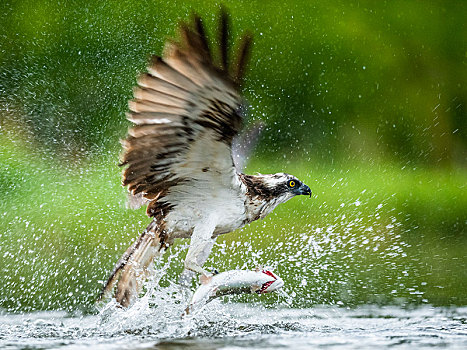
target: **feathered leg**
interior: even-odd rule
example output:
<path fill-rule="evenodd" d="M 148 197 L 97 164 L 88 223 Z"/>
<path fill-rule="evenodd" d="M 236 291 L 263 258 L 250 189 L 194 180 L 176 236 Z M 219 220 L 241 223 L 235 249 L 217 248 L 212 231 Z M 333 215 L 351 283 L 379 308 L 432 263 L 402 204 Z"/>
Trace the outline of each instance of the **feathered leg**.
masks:
<path fill-rule="evenodd" d="M 190 246 L 187 253 L 184 265 L 185 268 L 179 279 L 179 283 L 183 286 L 189 286 L 193 277 L 197 274 L 205 275 L 209 273 L 202 267 L 208 258 L 216 240 L 212 236 L 218 221 L 217 215 L 212 214 L 203 221 L 204 222 L 198 224 L 194 229 L 191 237 Z"/>
<path fill-rule="evenodd" d="M 191 260 L 195 262 L 198 266 L 202 267 L 208 258 L 216 240 L 217 239 L 213 238 L 200 243 L 203 245 L 196 250 L 192 249 L 192 244 L 195 245 L 197 244 L 193 242 L 193 238 L 189 251 L 187 255 L 187 259 L 188 263 Z M 185 267 L 181 274 L 179 278 L 179 284 L 185 287 L 191 286 L 192 280 L 196 275 L 198 273 Z"/>
<path fill-rule="evenodd" d="M 165 231 L 158 226 L 155 219 L 145 230 L 134 244 L 130 246 L 117 263 L 113 271 L 105 285 L 99 298 L 101 300 L 111 293 L 116 282 L 117 286 L 115 297 L 118 303 L 124 307 L 128 307 L 133 301 L 140 291 L 143 283 L 149 274 L 148 267 L 155 257 L 162 255 L 168 247 L 170 243 L 167 239 Z"/>

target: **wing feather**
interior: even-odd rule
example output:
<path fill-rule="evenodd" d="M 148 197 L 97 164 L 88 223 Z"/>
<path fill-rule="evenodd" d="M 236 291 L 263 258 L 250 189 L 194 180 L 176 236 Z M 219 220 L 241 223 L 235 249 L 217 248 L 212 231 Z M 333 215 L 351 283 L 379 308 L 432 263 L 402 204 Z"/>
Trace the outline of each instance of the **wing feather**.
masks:
<path fill-rule="evenodd" d="M 224 71 L 227 71 L 228 67 L 228 25 L 229 25 L 228 21 L 228 17 L 227 13 L 223 7 L 220 14 L 219 31 L 220 52 L 221 60 L 221 66 Z"/>
<path fill-rule="evenodd" d="M 242 38 L 241 42 L 238 56 L 237 57 L 236 63 L 234 67 L 235 71 L 233 74 L 236 82 L 240 84 L 242 82 L 245 72 L 246 66 L 248 62 L 250 55 L 252 44 L 252 35 L 247 34 Z"/>
<path fill-rule="evenodd" d="M 196 84 L 188 78 L 173 68 L 165 62 L 162 58 L 157 56 L 153 56 L 151 64 L 148 67 L 148 72 L 152 75 L 178 87 L 186 89 L 190 91 L 199 88 Z"/>
<path fill-rule="evenodd" d="M 154 103 L 159 104 L 171 106 L 178 106 L 183 105 L 187 100 L 155 90 L 142 87 L 137 87 L 134 92 L 134 96 L 136 99 L 143 100 Z"/>
<path fill-rule="evenodd" d="M 136 113 L 145 112 L 155 112 L 173 114 L 178 115 L 184 112 L 183 109 L 176 106 L 170 106 L 152 102 L 147 100 L 134 99 L 129 101 L 129 106 L 130 110 Z"/>
<path fill-rule="evenodd" d="M 124 152 L 120 163 L 126 167 L 123 172 L 123 185 L 127 186 L 132 196 L 138 196 L 139 200 L 160 200 L 175 186 L 197 178 L 208 169 L 216 172 L 219 177 L 234 176 L 235 170 L 231 154 L 232 139 L 237 135 L 242 127 L 243 118 L 239 111 L 243 101 L 239 91 L 239 83 L 243 75 L 251 42 L 251 36 L 242 39 L 235 66 L 229 68 L 228 51 L 228 15 L 223 9 L 220 16 L 218 49 L 220 62 L 216 64 L 213 59 L 202 21 L 199 16 L 194 15 L 192 23 L 182 23 L 179 28 L 179 41 L 170 40 L 166 44 L 162 57 L 154 56 L 149 64 L 148 72 L 141 75 L 134 90 L 134 99 L 129 101 L 129 111 L 126 117 L 135 125 L 129 130 L 127 138 L 122 142 Z M 226 146 L 229 152 L 211 152 L 213 148 L 224 149 Z M 225 185 L 229 182 L 219 178 L 219 182 Z M 150 216 L 154 213 L 149 205 L 148 212 Z M 211 176 L 209 181 L 216 181 L 216 176 Z M 192 189 L 196 197 L 196 185 Z"/>
<path fill-rule="evenodd" d="M 176 97 L 183 98 L 189 95 L 189 91 L 182 88 L 167 81 L 152 75 L 148 73 L 144 73 L 138 80 L 138 85 L 144 87 L 165 93 Z"/>

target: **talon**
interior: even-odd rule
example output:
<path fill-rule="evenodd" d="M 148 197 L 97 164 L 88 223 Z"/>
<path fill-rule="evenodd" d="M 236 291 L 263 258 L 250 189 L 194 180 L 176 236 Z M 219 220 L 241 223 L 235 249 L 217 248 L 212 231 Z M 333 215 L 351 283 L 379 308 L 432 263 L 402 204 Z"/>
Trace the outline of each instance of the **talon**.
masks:
<path fill-rule="evenodd" d="M 208 274 L 201 274 L 199 278 L 199 282 L 202 284 L 206 284 L 210 282 L 212 278 L 212 275 Z"/>

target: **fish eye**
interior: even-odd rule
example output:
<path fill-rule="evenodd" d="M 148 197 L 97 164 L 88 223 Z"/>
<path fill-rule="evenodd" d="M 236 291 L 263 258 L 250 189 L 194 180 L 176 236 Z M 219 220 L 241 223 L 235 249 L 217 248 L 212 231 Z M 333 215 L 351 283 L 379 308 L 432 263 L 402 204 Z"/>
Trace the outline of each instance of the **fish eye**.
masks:
<path fill-rule="evenodd" d="M 293 188 L 296 184 L 294 180 L 289 180 L 288 185 L 290 188 Z"/>

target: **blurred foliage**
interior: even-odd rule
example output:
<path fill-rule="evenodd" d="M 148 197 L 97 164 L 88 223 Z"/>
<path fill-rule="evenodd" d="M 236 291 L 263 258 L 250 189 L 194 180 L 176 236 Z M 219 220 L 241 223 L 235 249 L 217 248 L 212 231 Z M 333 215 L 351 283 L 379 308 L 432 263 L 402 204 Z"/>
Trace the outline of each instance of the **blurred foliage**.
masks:
<path fill-rule="evenodd" d="M 269 126 L 260 150 L 268 157 L 294 148 L 299 157 L 306 156 L 323 161 L 331 161 L 351 157 L 370 159 L 388 158 L 399 162 L 430 165 L 459 163 L 465 165 L 467 152 L 466 110 L 467 92 L 466 45 L 467 29 L 465 23 L 467 8 L 465 1 L 297 1 L 226 1 L 225 5 L 231 12 L 234 38 L 246 29 L 253 33 L 255 41 L 245 92 L 251 104 L 251 114 L 266 121 Z M 195 11 L 201 14 L 210 32 L 214 32 L 219 3 L 211 1 L 114 1 L 110 2 L 72 1 L 7 1 L 0 3 L 1 22 L 0 31 L 0 109 L 5 117 L 26 124 L 43 146 L 63 155 L 98 156 L 102 148 L 118 151 L 117 139 L 124 136 L 127 123 L 123 117 L 137 75 L 144 70 L 150 54 L 160 54 L 166 37 L 174 37 L 177 23 Z"/>
<path fill-rule="evenodd" d="M 252 267 L 256 264 L 272 264 L 286 281 L 286 286 L 295 306 L 329 303 L 352 305 L 365 302 L 402 303 L 467 304 L 467 195 L 466 40 L 467 3 L 463 1 L 287 1 L 224 1 L 232 16 L 233 36 L 247 29 L 254 35 L 255 42 L 244 92 L 250 103 L 252 120 L 262 119 L 269 125 L 248 171 L 264 173 L 286 171 L 299 177 L 313 189 L 313 200 L 296 199 L 278 208 L 270 217 L 243 230 L 221 237 L 208 264 L 223 269 Z M 124 209 L 125 196 L 117 165 L 120 142 L 129 124 L 123 117 L 138 74 L 145 69 L 150 54 L 160 54 L 166 37 L 174 37 L 177 23 L 196 11 L 202 16 L 210 34 L 214 32 L 220 3 L 212 1 L 111 1 L 0 1 L 0 279 L 0 306 L 9 310 L 62 309 L 74 310 L 77 306 L 90 306 L 116 260 L 150 220 L 142 212 Z M 175 250 L 182 252 L 168 278 L 178 273 L 185 250 L 182 241 Z"/>

